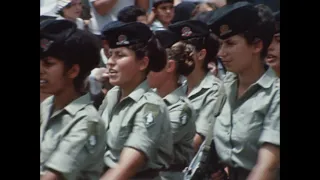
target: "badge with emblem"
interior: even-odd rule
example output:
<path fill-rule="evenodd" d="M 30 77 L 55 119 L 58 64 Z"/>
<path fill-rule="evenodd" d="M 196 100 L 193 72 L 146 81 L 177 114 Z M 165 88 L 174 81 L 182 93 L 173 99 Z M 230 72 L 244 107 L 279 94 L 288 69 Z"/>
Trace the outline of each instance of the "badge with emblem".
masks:
<path fill-rule="evenodd" d="M 187 119 L 188 117 L 186 113 L 184 113 L 184 114 L 180 116 L 180 121 L 182 125 L 185 125 L 187 123 Z"/>
<path fill-rule="evenodd" d="M 188 27 L 183 27 L 181 31 L 182 34 L 180 35 L 183 37 L 189 37 L 192 33 L 191 29 Z"/>
<path fill-rule="evenodd" d="M 154 118 L 152 113 L 150 111 L 150 114 L 149 112 L 145 118 L 145 123 L 147 127 L 151 125 L 154 121 Z"/>
<path fill-rule="evenodd" d="M 228 25 L 224 24 L 225 25 L 221 25 L 220 28 L 220 36 L 222 36 L 232 31 L 229 27 Z"/>
<path fill-rule="evenodd" d="M 90 153 L 94 153 L 94 147 L 96 146 L 97 142 L 97 131 L 96 126 L 97 128 L 97 122 L 91 121 L 90 120 L 87 124 L 87 129 L 88 137 L 87 148 Z"/>
<path fill-rule="evenodd" d="M 40 47 L 44 50 L 42 51 L 47 51 L 49 47 L 50 47 L 53 42 L 54 41 L 48 41 L 50 40 L 43 38 L 45 39 L 41 39 L 40 42 Z"/>
<path fill-rule="evenodd" d="M 119 35 L 118 38 L 118 42 L 116 42 L 116 45 L 124 45 L 129 44 L 129 41 L 127 41 L 127 36 L 125 35 Z"/>

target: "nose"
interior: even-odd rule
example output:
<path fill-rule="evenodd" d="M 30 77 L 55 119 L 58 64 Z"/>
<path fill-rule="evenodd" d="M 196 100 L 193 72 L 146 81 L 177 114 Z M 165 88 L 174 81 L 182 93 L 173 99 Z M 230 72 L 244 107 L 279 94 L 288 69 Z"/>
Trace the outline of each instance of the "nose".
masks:
<path fill-rule="evenodd" d="M 218 57 L 222 57 L 226 56 L 226 54 L 223 46 L 221 46 L 218 51 L 217 55 Z"/>
<path fill-rule="evenodd" d="M 113 67 L 115 64 L 115 62 L 114 57 L 110 56 L 112 57 L 109 57 L 108 62 L 107 60 L 106 66 L 109 68 Z"/>
<path fill-rule="evenodd" d="M 167 8 L 166 11 L 168 13 L 170 13 L 172 9 L 171 8 Z"/>
<path fill-rule="evenodd" d="M 274 49 L 275 44 L 274 39 L 269 46 L 268 49 L 268 51 L 273 51 Z"/>

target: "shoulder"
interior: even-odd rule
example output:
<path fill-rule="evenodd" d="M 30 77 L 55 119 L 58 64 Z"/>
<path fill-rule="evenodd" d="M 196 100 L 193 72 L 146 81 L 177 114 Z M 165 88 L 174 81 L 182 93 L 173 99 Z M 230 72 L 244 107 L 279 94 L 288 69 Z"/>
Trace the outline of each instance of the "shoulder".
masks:
<path fill-rule="evenodd" d="M 151 111 L 157 113 L 155 114 L 162 113 L 163 113 L 167 111 L 167 107 L 162 98 L 153 91 L 150 89 L 149 91 L 144 94 L 139 103 L 143 108 L 142 108 L 144 112 Z"/>

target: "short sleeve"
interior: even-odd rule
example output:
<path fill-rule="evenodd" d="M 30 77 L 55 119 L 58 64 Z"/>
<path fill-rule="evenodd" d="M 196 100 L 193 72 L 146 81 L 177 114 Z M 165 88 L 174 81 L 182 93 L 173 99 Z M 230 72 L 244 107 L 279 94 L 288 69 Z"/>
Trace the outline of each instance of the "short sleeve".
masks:
<path fill-rule="evenodd" d="M 264 120 L 263 126 L 262 133 L 259 139 L 259 144 L 261 145 L 264 143 L 269 143 L 280 146 L 280 93 L 281 92 L 277 91 L 272 99 L 271 104 L 267 113 Z"/>
<path fill-rule="evenodd" d="M 90 141 L 93 146 L 95 142 L 89 140 L 93 138 L 89 134 L 90 129 L 88 125 L 93 123 L 89 123 L 86 116 L 82 119 L 73 126 L 67 136 L 65 136 L 61 139 L 57 148 L 45 164 L 45 167 L 53 169 L 61 173 L 68 179 L 72 174 L 74 172 L 78 171 L 80 167 L 83 167 L 85 161 L 91 154 L 86 147 Z M 96 122 L 93 124 L 96 126 L 100 125 Z M 92 140 L 95 141 L 97 140 Z"/>
<path fill-rule="evenodd" d="M 194 134 L 195 129 L 194 120 L 194 116 L 193 116 L 191 108 L 189 107 L 185 104 L 182 110 L 174 110 L 169 112 L 170 116 L 171 126 L 171 130 L 173 137 L 174 143 L 176 143 L 178 142 L 188 134 L 193 132 Z M 190 124 L 194 123 L 193 124 L 193 125 Z"/>
<path fill-rule="evenodd" d="M 147 158 L 152 160 L 155 158 L 158 141 L 160 135 L 163 122 L 164 118 L 168 118 L 168 114 L 166 114 L 162 108 L 158 105 L 148 103 L 142 107 L 141 111 L 137 112 L 134 120 L 133 129 L 128 138 L 124 146 L 133 148 L 138 150 L 144 153 Z"/>
<path fill-rule="evenodd" d="M 201 135 L 205 137 L 207 134 L 209 130 L 210 125 L 212 122 L 213 124 L 215 119 L 213 114 L 213 110 L 216 102 L 217 96 L 218 93 L 212 93 L 207 96 L 207 97 L 204 104 L 201 108 L 198 116 L 196 122 L 196 132 Z"/>

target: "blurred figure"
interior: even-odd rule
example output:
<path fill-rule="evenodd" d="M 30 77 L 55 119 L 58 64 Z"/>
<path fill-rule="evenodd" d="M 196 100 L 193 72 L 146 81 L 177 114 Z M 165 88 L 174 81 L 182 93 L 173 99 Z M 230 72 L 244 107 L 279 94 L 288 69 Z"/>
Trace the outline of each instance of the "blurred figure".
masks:
<path fill-rule="evenodd" d="M 128 6 L 120 10 L 117 16 L 117 18 L 119 21 L 126 22 L 132 22 L 137 21 L 142 23 L 147 24 L 147 14 L 145 10 L 144 9 L 137 6 Z"/>
<path fill-rule="evenodd" d="M 209 11 L 213 11 L 217 9 L 216 5 L 214 3 L 204 2 L 205 3 L 200 3 L 198 4 L 193 12 L 193 16 L 195 16 L 200 13 Z"/>
<path fill-rule="evenodd" d="M 268 53 L 266 58 L 266 62 L 269 66 L 273 68 L 273 69 L 277 74 L 277 75 L 280 79 L 280 11 L 274 13 L 275 19 L 275 23 L 276 31 L 273 37 L 273 39 L 268 49 Z"/>
<path fill-rule="evenodd" d="M 180 3 L 174 7 L 175 14 L 173 19 L 172 22 L 173 23 L 179 22 L 180 21 L 189 20 L 193 15 L 193 11 L 194 11 L 196 7 L 195 3 L 191 2 L 182 2 Z"/>
<path fill-rule="evenodd" d="M 100 35 L 101 33 L 102 28 L 109 22 L 117 20 L 117 16 L 119 11 L 125 7 L 128 6 L 136 5 L 146 10 L 149 8 L 149 1 L 145 0 L 89 0 L 89 4 L 91 8 L 90 10 L 91 12 L 91 17 L 89 25 L 89 31 L 97 35 Z"/>
<path fill-rule="evenodd" d="M 172 20 L 174 16 L 174 11 L 173 0 L 155 0 L 153 6 L 152 10 L 154 14 L 154 21 L 151 25 L 151 29 L 152 31 L 161 30 L 167 29 Z"/>
<path fill-rule="evenodd" d="M 57 12 L 56 12 L 58 15 L 57 20 L 60 19 L 66 19 L 76 23 L 78 29 L 84 30 L 84 26 L 85 26 L 83 19 L 79 18 L 82 13 L 82 5 L 81 0 L 57 0 Z"/>

